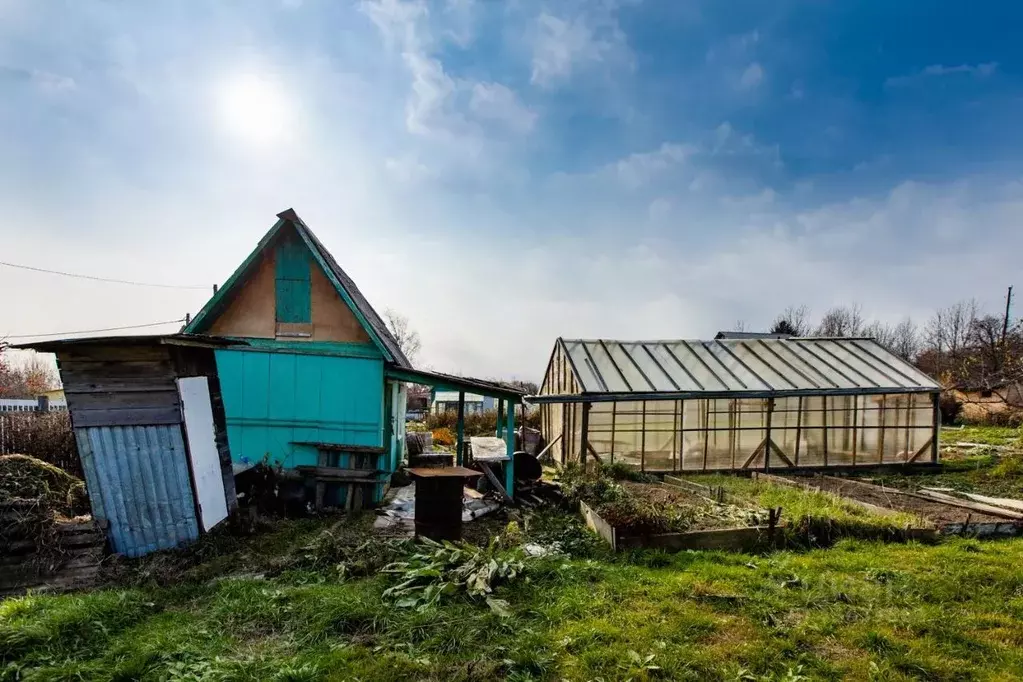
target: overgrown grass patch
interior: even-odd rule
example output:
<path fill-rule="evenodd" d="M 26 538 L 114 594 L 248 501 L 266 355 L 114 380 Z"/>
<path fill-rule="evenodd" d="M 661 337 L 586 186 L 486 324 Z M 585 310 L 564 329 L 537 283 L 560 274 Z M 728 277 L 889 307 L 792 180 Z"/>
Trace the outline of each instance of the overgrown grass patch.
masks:
<path fill-rule="evenodd" d="M 901 529 L 930 527 L 926 521 L 914 515 L 900 512 L 888 514 L 881 514 L 826 492 L 818 492 L 780 485 L 744 477 L 721 474 L 685 476 L 687 480 L 713 488 L 720 488 L 741 498 L 747 499 L 765 508 L 782 508 L 782 521 L 789 527 L 792 542 L 827 545 L 835 538 L 848 537 L 876 538 L 889 533 L 895 537 Z"/>
<path fill-rule="evenodd" d="M 0 680 L 36 679 L 209 680 L 603 680 L 1012 679 L 1023 678 L 1023 585 L 1023 539 L 987 543 L 957 538 L 936 546 L 843 540 L 831 548 L 757 556 L 717 552 L 637 553 L 615 556 L 588 547 L 579 536 L 573 541 L 581 554 L 531 560 L 523 580 L 495 586 L 494 594 L 509 603 L 504 616 L 467 597 L 451 596 L 422 608 L 396 608 L 383 592 L 394 583 L 388 575 L 347 575 L 327 565 L 263 576 L 247 575 L 209 579 L 191 568 L 184 582 L 59 596 L 33 595 L 0 603 Z M 557 537 L 560 526 L 569 537 L 579 522 L 568 516 L 523 522 L 527 542 Z"/>

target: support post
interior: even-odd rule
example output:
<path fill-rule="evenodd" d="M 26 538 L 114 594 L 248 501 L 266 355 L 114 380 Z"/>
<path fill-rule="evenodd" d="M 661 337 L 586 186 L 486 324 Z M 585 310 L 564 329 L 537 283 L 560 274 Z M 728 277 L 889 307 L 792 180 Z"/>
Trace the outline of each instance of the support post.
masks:
<path fill-rule="evenodd" d="M 859 421 L 858 408 L 860 396 L 853 396 L 853 417 L 852 440 L 852 464 L 854 467 L 857 463 L 859 432 Z"/>
<path fill-rule="evenodd" d="M 768 398 L 766 408 L 765 441 L 764 448 L 765 472 L 770 472 L 770 466 L 771 444 L 772 444 L 771 435 L 772 418 L 775 403 L 774 398 Z"/>
<path fill-rule="evenodd" d="M 465 391 L 459 391 L 457 418 L 457 429 L 456 452 L 455 459 L 457 465 L 461 466 L 463 463 L 464 439 L 464 422 L 465 400 Z"/>
<path fill-rule="evenodd" d="M 939 456 L 939 439 L 941 419 L 940 418 L 940 393 L 932 393 L 932 400 L 933 405 L 932 428 L 931 457 L 931 463 L 937 463 Z"/>
<path fill-rule="evenodd" d="M 795 466 L 799 467 L 801 433 L 802 427 L 803 401 L 803 397 L 799 395 L 797 406 L 797 414 L 795 440 Z"/>
<path fill-rule="evenodd" d="M 503 399 L 499 398 L 497 400 L 497 408 L 496 431 L 495 436 L 499 438 L 503 438 L 504 426 L 504 411 L 505 403 Z"/>
<path fill-rule="evenodd" d="M 515 442 L 515 426 L 514 407 L 515 403 L 509 400 L 506 418 L 505 441 L 506 439 L 506 453 L 509 459 L 505 464 L 505 486 L 509 497 L 514 498 L 514 464 Z"/>
<path fill-rule="evenodd" d="M 610 460 L 612 464 L 614 461 L 615 435 L 616 425 L 616 421 L 617 401 L 612 402 L 611 424 L 610 447 Z"/>
<path fill-rule="evenodd" d="M 823 451 L 824 465 L 826 468 L 829 464 L 828 459 L 829 449 L 829 445 L 828 441 L 829 437 L 827 404 L 827 396 L 822 396 L 822 421 L 823 443 Z"/>
<path fill-rule="evenodd" d="M 645 472 L 645 456 L 646 434 L 646 402 L 645 400 L 640 404 L 642 405 L 641 448 L 641 467 L 640 465 L 641 472 Z"/>
<path fill-rule="evenodd" d="M 582 405 L 581 436 L 581 450 L 580 459 L 585 465 L 585 461 L 589 448 L 588 430 L 589 428 L 589 415 L 592 404 L 585 401 Z"/>

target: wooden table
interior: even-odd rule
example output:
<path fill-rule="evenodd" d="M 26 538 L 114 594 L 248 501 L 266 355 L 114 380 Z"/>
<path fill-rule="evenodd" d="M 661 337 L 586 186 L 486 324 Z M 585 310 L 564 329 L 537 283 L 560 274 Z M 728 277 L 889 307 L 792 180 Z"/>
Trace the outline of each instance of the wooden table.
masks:
<path fill-rule="evenodd" d="M 447 540 L 456 541 L 461 539 L 461 521 L 464 480 L 482 475 L 481 472 L 459 466 L 449 467 L 419 467 L 406 470 L 416 483 L 415 512 L 415 528 L 417 536 L 424 536 L 437 541 Z"/>

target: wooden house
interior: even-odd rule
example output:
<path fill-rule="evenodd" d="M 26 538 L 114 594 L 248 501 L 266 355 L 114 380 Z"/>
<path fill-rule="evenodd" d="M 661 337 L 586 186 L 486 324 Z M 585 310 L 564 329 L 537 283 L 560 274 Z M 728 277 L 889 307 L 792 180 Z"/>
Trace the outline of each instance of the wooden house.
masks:
<path fill-rule="evenodd" d="M 18 346 L 56 354 L 93 515 L 105 527 L 112 550 L 133 557 L 186 544 L 225 519 L 236 504 L 234 480 L 228 447 L 226 423 L 213 349 L 237 342 L 198 336 L 169 335 L 161 336 L 107 337 L 47 341 Z"/>

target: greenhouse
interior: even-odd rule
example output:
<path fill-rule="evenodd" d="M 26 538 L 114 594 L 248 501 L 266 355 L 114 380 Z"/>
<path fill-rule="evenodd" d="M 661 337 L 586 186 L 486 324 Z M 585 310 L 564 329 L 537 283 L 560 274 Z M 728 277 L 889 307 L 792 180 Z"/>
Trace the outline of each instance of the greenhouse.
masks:
<path fill-rule="evenodd" d="M 938 458 L 938 386 L 934 380 L 868 338 L 788 338 L 748 336 L 707 341 L 653 341 L 557 340 L 539 394 L 527 399 L 540 407 L 543 434 L 561 463 L 594 459 L 604 462 L 622 462 L 648 472 L 713 471 L 861 467 L 936 462 Z"/>

